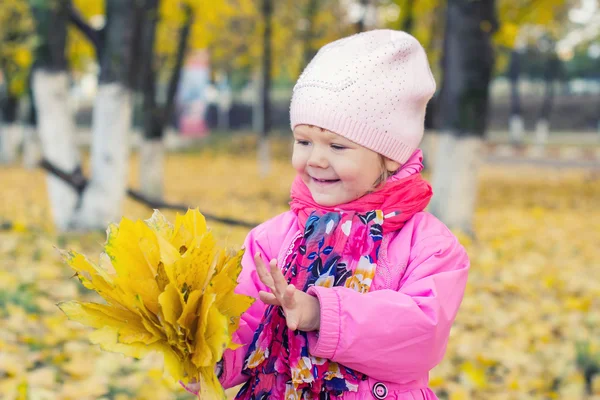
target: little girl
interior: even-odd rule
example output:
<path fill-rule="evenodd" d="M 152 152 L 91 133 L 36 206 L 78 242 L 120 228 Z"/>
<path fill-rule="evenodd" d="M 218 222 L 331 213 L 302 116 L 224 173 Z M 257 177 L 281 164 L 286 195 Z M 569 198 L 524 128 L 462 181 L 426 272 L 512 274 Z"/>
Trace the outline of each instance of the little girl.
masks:
<path fill-rule="evenodd" d="M 237 293 L 255 297 L 256 301 L 242 317 L 234 340 L 244 346 L 226 353 L 220 367 L 220 382 L 227 388 L 244 383 L 236 399 L 437 399 L 428 386 L 428 373 L 444 356 L 449 332 L 463 296 L 470 262 L 464 249 L 443 223 L 424 211 L 432 195 L 431 186 L 421 178 L 422 152 L 417 148 L 423 136 L 426 105 L 436 88 L 424 50 L 413 36 L 398 31 L 376 30 L 341 39 L 322 47 L 295 84 L 291 105 L 291 126 L 295 140 L 292 163 L 298 174 L 291 188 L 291 209 L 254 229 L 247 237 Z"/>

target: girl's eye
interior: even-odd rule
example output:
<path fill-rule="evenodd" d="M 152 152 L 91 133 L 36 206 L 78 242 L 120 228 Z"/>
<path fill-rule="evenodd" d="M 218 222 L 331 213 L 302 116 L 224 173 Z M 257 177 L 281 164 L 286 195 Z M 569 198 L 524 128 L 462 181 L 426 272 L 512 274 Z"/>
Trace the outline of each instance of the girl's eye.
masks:
<path fill-rule="evenodd" d="M 337 150 L 342 150 L 346 149 L 346 147 L 341 145 L 333 144 L 331 146 L 332 149 Z"/>
<path fill-rule="evenodd" d="M 302 146 L 306 146 L 310 143 L 308 141 L 304 140 L 296 140 L 296 144 L 298 144 Z"/>

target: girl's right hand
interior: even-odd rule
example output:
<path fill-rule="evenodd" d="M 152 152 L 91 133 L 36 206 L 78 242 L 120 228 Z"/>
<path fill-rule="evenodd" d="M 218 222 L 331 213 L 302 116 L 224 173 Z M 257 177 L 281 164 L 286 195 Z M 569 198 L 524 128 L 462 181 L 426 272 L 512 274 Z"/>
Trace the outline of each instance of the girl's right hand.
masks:
<path fill-rule="evenodd" d="M 275 259 L 270 261 L 270 269 L 267 269 L 261 257 L 260 253 L 257 253 L 254 258 L 258 275 L 263 284 L 269 288 L 271 292 L 259 291 L 259 298 L 266 304 L 282 307 L 286 320 L 288 328 L 292 330 L 311 331 L 319 330 L 320 326 L 320 304 L 318 298 L 299 290 L 292 284 L 288 284 Z"/>

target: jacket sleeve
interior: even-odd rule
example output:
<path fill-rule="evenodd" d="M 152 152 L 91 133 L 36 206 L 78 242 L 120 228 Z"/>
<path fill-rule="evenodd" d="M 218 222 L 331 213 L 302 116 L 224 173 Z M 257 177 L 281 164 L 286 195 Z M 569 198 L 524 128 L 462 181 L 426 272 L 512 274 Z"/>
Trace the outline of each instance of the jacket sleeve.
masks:
<path fill-rule="evenodd" d="M 267 290 L 257 275 L 254 257 L 256 253 L 260 252 L 265 263 L 276 255 L 272 254 L 265 229 L 260 226 L 250 232 L 245 241 L 244 247 L 245 251 L 242 261 L 242 270 L 238 278 L 238 285 L 235 290 L 236 293 L 246 295 L 256 299 L 252 306 L 241 316 L 239 327 L 233 336 L 233 341 L 243 346 L 233 350 L 226 350 L 223 357 L 219 379 L 225 388 L 233 387 L 245 381 L 247 377 L 241 373 L 243 367 L 244 359 L 250 343 L 264 313 L 265 304 L 258 299 L 259 290 Z"/>
<path fill-rule="evenodd" d="M 309 351 L 315 356 L 330 359 L 378 380 L 402 383 L 418 379 L 439 363 L 444 355 L 451 327 L 463 297 L 469 265 L 467 254 L 456 238 L 449 233 L 445 235 L 430 236 L 414 246 L 398 291 L 390 290 L 379 290 L 363 294 L 344 287 L 313 287 L 308 292 L 319 297 L 321 310 L 320 332 L 309 334 Z"/>

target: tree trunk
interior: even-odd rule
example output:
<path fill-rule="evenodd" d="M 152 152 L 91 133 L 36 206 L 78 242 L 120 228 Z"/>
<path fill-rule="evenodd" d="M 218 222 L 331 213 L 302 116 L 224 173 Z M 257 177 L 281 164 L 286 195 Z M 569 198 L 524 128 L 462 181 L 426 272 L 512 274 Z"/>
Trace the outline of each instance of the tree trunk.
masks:
<path fill-rule="evenodd" d="M 477 172 L 480 161 L 480 150 L 487 122 L 489 86 L 494 63 L 494 58 L 491 37 L 497 26 L 494 0 L 483 0 L 475 2 L 468 0 L 448 0 L 444 48 L 442 66 L 444 77 L 441 91 L 439 112 L 442 135 L 439 140 L 432 180 L 434 195 L 429 210 L 452 229 L 458 229 L 468 233 L 472 233 L 472 220 L 477 192 Z"/>
<path fill-rule="evenodd" d="M 149 199 L 155 201 L 164 199 L 164 190 L 165 146 L 163 140 L 150 140 L 144 139 L 141 144 L 139 155 L 140 159 L 139 182 L 142 194 Z"/>
<path fill-rule="evenodd" d="M 18 120 L 18 113 L 19 99 L 15 96 L 7 92 L 2 101 L 1 106 L 0 125 L 2 125 L 2 131 L 0 134 L 0 164 L 13 164 L 16 160 L 19 146 L 22 140 L 22 130 Z"/>
<path fill-rule="evenodd" d="M 260 133 L 259 149 L 258 153 L 261 177 L 267 176 L 270 172 L 270 146 L 268 138 L 268 134 L 271 128 L 271 106 L 270 99 L 272 60 L 272 28 L 273 0 L 263 0 L 262 7 L 263 21 L 264 19 L 263 45 L 261 94 L 262 122 Z"/>
<path fill-rule="evenodd" d="M 511 100 L 509 126 L 509 134 L 511 141 L 515 144 L 522 144 L 524 137 L 524 123 L 522 113 L 521 101 L 519 87 L 519 81 L 521 66 L 522 51 L 515 49 L 511 52 L 511 56 L 509 68 L 509 74 L 511 93 Z"/>
<path fill-rule="evenodd" d="M 28 97 L 29 101 L 27 115 L 25 119 L 23 138 L 23 164 L 25 168 L 32 169 L 38 166 L 41 160 L 41 149 L 37 129 L 37 114 L 35 106 L 35 101 L 32 88 L 31 75 L 30 78 L 28 93 Z"/>
<path fill-rule="evenodd" d="M 91 164 L 92 176 L 83 194 L 82 204 L 76 215 L 74 224 L 77 229 L 105 229 L 109 223 L 118 221 L 122 215 L 121 210 L 126 191 L 128 172 L 129 141 L 132 113 L 132 60 L 134 52 L 134 30 L 136 14 L 136 0 L 106 0 L 106 19 L 105 34 L 101 52 L 99 86 L 93 113 Z"/>
<path fill-rule="evenodd" d="M 157 100 L 156 93 L 157 74 L 154 68 L 154 52 L 156 29 L 158 22 L 158 0 L 147 0 L 144 8 L 142 21 L 142 72 L 143 80 L 142 85 L 143 99 L 144 138 L 142 142 L 140 154 L 140 185 L 142 193 L 149 198 L 155 200 L 163 198 L 164 178 L 164 133 L 173 112 L 175 99 L 187 50 L 190 32 L 193 21 L 192 9 L 187 5 L 186 10 L 186 19 L 180 33 L 177 49 L 175 63 L 168 86 L 166 99 L 164 104 L 160 105 Z"/>
<path fill-rule="evenodd" d="M 263 119 L 264 115 L 263 111 L 261 97 L 262 99 L 262 71 L 259 69 L 255 69 L 252 74 L 251 80 L 249 83 L 250 89 L 254 96 L 252 106 L 252 130 L 260 135 L 263 129 Z"/>
<path fill-rule="evenodd" d="M 599 136 L 599 141 L 600 139 L 600 99 L 598 99 L 597 106 L 597 112 L 596 116 L 597 116 L 596 126 L 597 132 Z"/>
<path fill-rule="evenodd" d="M 3 122 L 6 123 L 11 124 L 16 122 L 18 118 L 19 99 L 15 96 L 7 92 L 3 99 L 2 98 L 1 109 L 2 113 L 1 117 Z"/>
<path fill-rule="evenodd" d="M 536 142 L 538 146 L 545 146 L 549 137 L 549 121 L 552 110 L 554 97 L 554 85 L 555 81 L 558 76 L 560 68 L 560 61 L 555 52 L 552 52 L 547 60 L 544 74 L 545 86 L 545 92 L 543 101 L 538 120 L 536 124 Z"/>
<path fill-rule="evenodd" d="M 415 0 L 407 0 L 406 5 L 406 10 L 402 14 L 403 18 L 401 20 L 401 25 L 400 29 L 410 34 L 412 34 L 414 27 L 414 12 Z"/>
<path fill-rule="evenodd" d="M 67 173 L 74 173 L 80 166 L 79 155 L 74 136 L 75 128 L 72 114 L 68 104 L 69 77 L 67 71 L 51 72 L 40 68 L 34 72 L 33 81 L 33 88 L 35 95 L 35 105 L 38 111 L 38 131 L 42 148 L 42 153 L 44 158 Z M 51 208 L 55 226 L 61 231 L 69 230 L 74 211 L 79 201 L 79 194 L 71 187 L 53 175 L 48 175 L 48 188 Z"/>
<path fill-rule="evenodd" d="M 23 135 L 24 133 L 23 126 L 17 122 L 18 123 L 0 123 L 2 126 L 0 136 L 0 164 L 12 164 L 16 162 L 18 158 L 19 149 L 23 141 Z"/>
<path fill-rule="evenodd" d="M 431 53 L 437 52 L 439 47 L 443 47 L 444 31 L 445 27 L 443 23 L 436 23 L 431 28 L 431 33 L 429 43 L 423 43 L 426 52 Z M 428 102 L 425 118 L 425 129 L 436 132 L 439 124 L 439 118 L 437 114 L 439 97 L 438 93 Z M 435 20 L 440 21 L 444 18 L 446 11 L 446 5 L 444 1 L 443 4 L 438 4 L 432 11 Z M 424 164 L 426 169 L 433 169 L 434 158 L 429 157 L 429 159 L 424 158 Z"/>
<path fill-rule="evenodd" d="M 549 116 L 553 101 L 554 94 L 553 81 L 547 81 L 545 84 L 545 92 L 540 114 L 539 118 L 536 123 L 536 130 L 535 137 L 536 145 L 543 147 L 547 144 L 549 136 L 549 132 L 550 128 L 549 123 Z"/>
<path fill-rule="evenodd" d="M 158 20 L 158 0 L 146 0 L 141 26 L 141 74 L 142 80 L 141 84 L 143 99 L 143 136 L 139 153 L 140 158 L 139 179 L 140 190 L 147 197 L 154 200 L 163 198 L 164 175 L 163 170 L 164 149 L 163 138 L 163 118 L 160 113 L 156 98 L 156 73 L 154 65 L 154 50 L 156 31 Z"/>
<path fill-rule="evenodd" d="M 368 0 L 360 0 L 361 14 L 361 15 L 359 19 L 355 24 L 355 32 L 358 33 L 365 31 L 366 25 L 366 21 L 368 10 L 369 4 L 370 6 L 370 1 Z"/>
<path fill-rule="evenodd" d="M 25 124 L 22 129 L 23 129 L 23 151 L 22 160 L 23 166 L 27 169 L 33 169 L 38 166 L 41 160 L 41 151 L 39 142 L 36 130 L 36 127 L 28 124 Z"/>
<path fill-rule="evenodd" d="M 314 21 L 319 9 L 319 0 L 309 0 L 304 11 L 304 18 L 307 23 L 305 29 L 302 36 L 303 38 L 303 55 L 301 69 L 302 70 L 305 68 L 315 55 L 316 51 L 312 44 L 314 32 Z"/>
<path fill-rule="evenodd" d="M 229 74 L 227 71 L 218 75 L 216 81 L 216 85 L 219 94 L 218 107 L 217 126 L 220 131 L 226 131 L 230 129 L 230 120 L 229 116 L 232 104 L 232 90 L 230 85 Z"/>
<path fill-rule="evenodd" d="M 40 40 L 35 52 L 36 63 L 33 71 L 32 84 L 35 107 L 37 111 L 38 130 L 44 158 L 68 173 L 73 173 L 80 168 L 79 154 L 74 139 L 74 121 L 68 105 L 69 77 L 67 71 L 67 61 L 65 57 L 68 17 L 68 1 L 54 2 L 53 7 L 30 1 L 32 13 L 36 22 L 36 30 Z M 72 187 L 52 175 L 48 175 L 47 182 L 52 217 L 56 228 L 60 231 L 69 230 L 73 212 L 79 201 L 79 195 Z"/>

